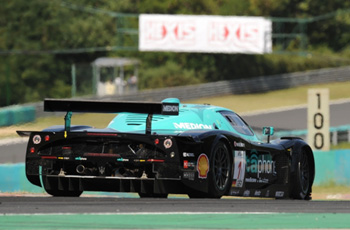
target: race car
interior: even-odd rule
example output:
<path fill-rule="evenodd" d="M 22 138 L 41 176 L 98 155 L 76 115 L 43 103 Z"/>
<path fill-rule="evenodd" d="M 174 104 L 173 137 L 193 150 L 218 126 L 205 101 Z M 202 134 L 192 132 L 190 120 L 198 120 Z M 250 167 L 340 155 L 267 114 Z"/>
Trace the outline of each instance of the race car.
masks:
<path fill-rule="evenodd" d="M 186 194 L 191 198 L 220 198 L 224 196 L 262 197 L 277 198 L 302 199 L 310 200 L 315 173 L 315 166 L 313 153 L 309 145 L 298 137 L 284 137 L 270 141 L 270 137 L 273 133 L 273 127 L 263 127 L 263 134 L 267 136 L 266 141 L 261 141 L 247 123 L 236 113 L 228 109 L 207 104 L 184 104 L 175 98 L 169 98 L 159 102 L 127 102 L 44 99 L 44 111 L 55 112 L 66 112 L 64 125 L 50 127 L 41 131 L 16 131 L 21 136 L 30 136 L 26 153 L 26 176 L 32 184 L 43 187 L 47 193 L 53 196 L 79 196 L 85 191 L 127 192 L 138 193 L 140 197 L 152 197 L 165 198 L 170 194 Z M 115 117 L 104 130 L 82 125 L 71 125 L 72 112 L 109 113 L 117 113 Z"/>

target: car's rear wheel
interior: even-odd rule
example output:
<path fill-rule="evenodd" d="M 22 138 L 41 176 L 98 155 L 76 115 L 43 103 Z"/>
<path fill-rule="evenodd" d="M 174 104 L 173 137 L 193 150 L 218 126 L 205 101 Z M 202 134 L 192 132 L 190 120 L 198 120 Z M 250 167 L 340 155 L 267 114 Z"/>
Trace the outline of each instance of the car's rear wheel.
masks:
<path fill-rule="evenodd" d="M 220 198 L 229 190 L 232 183 L 232 159 L 229 151 L 225 143 L 219 141 L 215 146 L 211 154 L 209 162 L 210 166 L 208 174 L 208 192 L 203 192 L 194 190 L 188 193 L 189 198 Z"/>
<path fill-rule="evenodd" d="M 297 199 L 304 199 L 309 200 L 311 197 L 311 189 L 313 177 L 313 171 L 311 165 L 310 159 L 306 150 L 304 148 L 296 157 L 296 161 L 298 161 L 294 165 L 295 168 L 291 178 L 292 180 L 292 198 Z"/>
<path fill-rule="evenodd" d="M 211 155 L 210 162 L 210 170 L 208 176 L 209 187 L 208 188 L 208 197 L 213 198 L 220 198 L 229 190 L 232 183 L 232 158 L 226 144 L 220 141 L 215 146 Z"/>

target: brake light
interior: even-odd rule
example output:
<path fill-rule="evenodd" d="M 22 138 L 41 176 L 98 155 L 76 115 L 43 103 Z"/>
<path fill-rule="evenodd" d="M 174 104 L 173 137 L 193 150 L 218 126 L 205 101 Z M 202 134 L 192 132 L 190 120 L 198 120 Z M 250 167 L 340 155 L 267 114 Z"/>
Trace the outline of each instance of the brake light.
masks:
<path fill-rule="evenodd" d="M 57 159 L 57 157 L 55 156 L 43 156 L 40 158 L 45 159 Z"/>
<path fill-rule="evenodd" d="M 156 159 L 148 159 L 147 162 L 155 162 L 162 163 L 166 160 Z"/>
<path fill-rule="evenodd" d="M 30 148 L 30 152 L 31 154 L 35 153 L 35 148 L 33 147 Z"/>
<path fill-rule="evenodd" d="M 50 140 L 50 136 L 48 134 L 47 136 L 46 134 L 45 139 L 46 142 Z"/>
<path fill-rule="evenodd" d="M 158 138 L 154 140 L 154 144 L 156 145 L 160 144 L 158 143 L 160 142 Z"/>

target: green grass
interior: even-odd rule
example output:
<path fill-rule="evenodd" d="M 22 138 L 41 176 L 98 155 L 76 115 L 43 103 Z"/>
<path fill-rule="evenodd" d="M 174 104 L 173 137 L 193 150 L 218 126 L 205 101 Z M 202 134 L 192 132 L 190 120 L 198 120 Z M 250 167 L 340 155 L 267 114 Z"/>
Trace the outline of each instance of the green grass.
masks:
<path fill-rule="evenodd" d="M 321 84 L 305 86 L 281 90 L 272 91 L 265 93 L 261 93 L 245 95 L 229 95 L 217 97 L 207 98 L 203 98 L 195 100 L 188 101 L 188 103 L 207 103 L 228 108 L 238 113 L 249 112 L 259 110 L 264 110 L 281 107 L 298 105 L 307 104 L 307 93 L 308 89 L 313 88 L 328 88 L 330 93 L 330 100 L 333 100 L 346 98 L 350 98 L 349 87 L 350 89 L 350 82 L 339 82 L 335 83 Z"/>
<path fill-rule="evenodd" d="M 195 100 L 185 101 L 185 103 L 199 103 L 197 104 L 207 103 L 228 108 L 239 113 L 256 111 L 259 110 L 265 110 L 282 107 L 299 105 L 307 103 L 307 90 L 310 88 L 328 88 L 330 92 L 330 100 L 333 100 L 345 98 L 350 98 L 349 87 L 350 89 L 350 82 L 340 82 L 336 83 L 320 84 L 315 85 L 299 87 L 262 93 L 245 95 L 229 95 L 217 97 L 203 98 Z M 35 122 L 21 125 L 0 128 L 0 138 L 11 137 L 16 137 L 16 130 L 41 130 L 52 125 L 64 124 L 63 116 L 61 117 L 52 117 L 38 118 Z M 105 128 L 115 115 L 111 114 L 74 114 L 72 118 L 72 124 L 86 125 L 90 125 L 94 127 L 101 128 Z"/>

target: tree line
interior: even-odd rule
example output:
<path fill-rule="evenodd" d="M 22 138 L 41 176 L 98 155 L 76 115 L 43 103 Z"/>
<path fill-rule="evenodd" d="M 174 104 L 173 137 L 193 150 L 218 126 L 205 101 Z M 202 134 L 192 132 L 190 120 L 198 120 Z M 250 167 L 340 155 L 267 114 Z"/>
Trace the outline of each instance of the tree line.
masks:
<path fill-rule="evenodd" d="M 141 60 L 139 75 L 139 89 L 165 87 L 267 75 L 346 65 L 349 65 L 350 51 L 348 43 L 350 39 L 350 10 L 350 2 L 341 0 L 326 1 L 316 0 L 245 0 L 117 0 L 98 0 L 94 1 L 84 0 L 34 0 L 30 1 L 20 0 L 12 0 L 1 3 L 0 13 L 0 106 L 37 101 L 46 97 L 63 98 L 71 96 L 71 64 L 76 63 L 90 63 L 98 57 L 133 57 Z M 119 43 L 116 33 L 118 29 L 118 20 L 110 12 L 129 14 L 151 13 L 168 14 L 214 15 L 280 17 L 287 18 L 317 18 L 307 24 L 308 55 L 304 56 L 280 54 L 253 55 L 235 54 L 144 52 L 121 50 L 96 49 L 92 50 L 80 48 L 112 47 Z M 290 43 L 286 49 L 292 53 L 296 44 Z M 345 13 L 337 14 L 342 9 Z M 70 49 L 78 52 L 71 53 Z M 325 16 L 317 19 L 321 15 Z"/>

